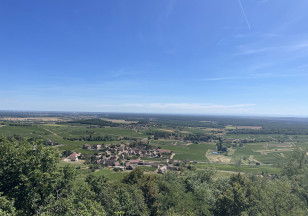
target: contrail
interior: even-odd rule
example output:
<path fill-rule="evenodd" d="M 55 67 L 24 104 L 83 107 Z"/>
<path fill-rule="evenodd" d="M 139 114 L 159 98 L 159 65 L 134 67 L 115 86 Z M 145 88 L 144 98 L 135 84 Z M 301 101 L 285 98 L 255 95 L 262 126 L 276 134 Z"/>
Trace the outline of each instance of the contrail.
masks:
<path fill-rule="evenodd" d="M 247 25 L 250 31 L 251 28 L 248 20 L 244 9 L 242 5 L 241 0 L 238 0 L 239 4 L 241 8 L 246 21 Z"/>

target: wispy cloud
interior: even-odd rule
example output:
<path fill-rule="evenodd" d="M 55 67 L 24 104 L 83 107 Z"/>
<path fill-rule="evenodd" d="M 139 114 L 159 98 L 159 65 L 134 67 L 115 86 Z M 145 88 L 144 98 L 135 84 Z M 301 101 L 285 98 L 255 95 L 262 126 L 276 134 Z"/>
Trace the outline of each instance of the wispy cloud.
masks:
<path fill-rule="evenodd" d="M 291 48 L 293 50 L 303 49 L 308 48 L 308 41 L 304 41 L 290 46 L 288 47 Z"/>
<path fill-rule="evenodd" d="M 237 80 L 250 80 L 258 79 L 277 78 L 282 78 L 301 77 L 307 77 L 307 75 L 306 74 L 290 73 L 275 73 L 265 72 L 261 72 L 259 73 L 253 73 L 241 76 L 233 77 L 223 77 L 209 78 L 201 79 L 201 81 L 218 81 Z"/>
<path fill-rule="evenodd" d="M 213 78 L 205 78 L 200 80 L 205 81 L 219 81 L 228 80 L 232 80 L 241 79 L 241 77 L 215 77 Z"/>
<path fill-rule="evenodd" d="M 246 15 L 246 13 L 242 4 L 241 0 L 238 0 L 240 6 L 242 10 L 246 23 L 250 31 L 251 28 L 250 24 Z"/>
<path fill-rule="evenodd" d="M 234 54 L 234 56 L 250 55 L 257 54 L 263 52 L 265 52 L 271 50 L 271 48 L 269 47 L 267 47 L 265 48 L 249 49 L 244 50 L 238 53 Z"/>
<path fill-rule="evenodd" d="M 258 3 L 268 3 L 270 1 L 268 0 L 259 0 Z"/>
<path fill-rule="evenodd" d="M 167 20 L 172 13 L 176 5 L 177 1 L 175 0 L 169 0 L 168 3 L 167 10 L 165 16 Z"/>
<path fill-rule="evenodd" d="M 115 78 L 119 77 L 128 76 L 137 75 L 147 73 L 143 71 L 130 70 L 126 68 L 121 68 L 121 69 L 114 71 L 109 72 L 107 73 L 110 77 Z"/>
<path fill-rule="evenodd" d="M 290 42 L 283 44 L 272 45 L 272 46 L 267 44 L 241 45 L 237 47 L 237 51 L 234 52 L 233 57 L 241 57 L 258 56 L 262 58 L 266 55 L 271 57 L 271 63 L 283 61 L 281 62 L 283 62 L 302 57 L 307 56 L 308 56 L 308 42 L 307 40 L 303 40 L 296 43 L 292 42 Z"/>

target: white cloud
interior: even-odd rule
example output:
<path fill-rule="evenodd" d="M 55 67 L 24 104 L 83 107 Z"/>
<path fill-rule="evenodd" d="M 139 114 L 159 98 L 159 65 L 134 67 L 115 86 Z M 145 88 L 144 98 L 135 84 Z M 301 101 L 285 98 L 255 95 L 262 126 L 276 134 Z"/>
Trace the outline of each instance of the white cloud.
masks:
<path fill-rule="evenodd" d="M 269 51 L 271 48 L 260 48 L 258 49 L 250 49 L 244 50 L 238 53 L 234 54 L 234 56 L 249 55 L 251 55 L 263 52 Z"/>
<path fill-rule="evenodd" d="M 208 78 L 200 79 L 203 81 L 217 81 L 230 80 L 241 79 L 241 77 L 216 77 L 212 78 Z"/>

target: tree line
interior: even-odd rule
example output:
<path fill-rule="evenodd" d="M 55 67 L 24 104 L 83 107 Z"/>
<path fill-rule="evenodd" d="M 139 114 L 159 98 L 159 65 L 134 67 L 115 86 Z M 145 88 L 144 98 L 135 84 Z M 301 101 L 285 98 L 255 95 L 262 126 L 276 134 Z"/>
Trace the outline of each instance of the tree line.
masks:
<path fill-rule="evenodd" d="M 110 121 L 103 120 L 101 119 L 94 118 L 92 119 L 81 119 L 72 121 L 62 122 L 57 123 L 60 124 L 78 124 L 93 125 L 102 126 L 117 127 L 121 125 L 122 124 L 112 122 Z"/>
<path fill-rule="evenodd" d="M 308 215 L 308 159 L 305 151 L 297 149 L 290 158 L 286 160 L 281 169 L 281 175 L 248 175 L 236 174 L 229 177 L 215 177 L 215 170 L 211 168 L 199 170 L 193 169 L 183 172 L 168 172 L 163 175 L 146 175 L 141 168 L 137 168 L 128 174 L 119 182 L 112 182 L 103 176 L 89 175 L 83 183 L 76 182 L 76 170 L 70 166 L 59 167 L 59 154 L 55 148 L 45 146 L 41 140 L 33 139 L 22 141 L 11 141 L 5 138 L 0 138 L 0 215 L 80 215 L 84 216 L 97 215 L 153 216 L 164 215 L 174 216 L 179 215 L 199 216 L 214 215 Z"/>

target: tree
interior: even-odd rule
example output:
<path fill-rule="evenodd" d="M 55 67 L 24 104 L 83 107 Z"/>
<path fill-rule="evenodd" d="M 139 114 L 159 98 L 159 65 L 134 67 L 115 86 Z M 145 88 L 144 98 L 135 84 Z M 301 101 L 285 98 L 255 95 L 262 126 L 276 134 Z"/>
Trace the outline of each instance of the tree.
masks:
<path fill-rule="evenodd" d="M 2 196 L 2 193 L 0 193 L 0 216 L 11 216 L 16 215 L 16 211 L 14 206 L 14 202 L 7 199 L 5 198 L 7 197 Z"/>
<path fill-rule="evenodd" d="M 254 205 L 254 201 L 255 199 L 254 194 L 256 190 L 256 189 L 253 183 L 248 179 L 239 174 L 231 177 L 229 181 L 229 185 L 230 185 L 226 190 L 217 197 L 214 213 L 216 215 L 240 215 L 245 212 Z"/>
<path fill-rule="evenodd" d="M 292 188 L 291 182 L 286 179 L 278 179 L 268 182 L 263 186 L 265 186 L 262 190 L 261 194 L 261 198 L 258 207 L 258 215 L 271 215 L 275 216 L 286 215 L 307 215 L 307 211 L 305 212 L 303 204 L 301 200 L 293 193 Z"/>
<path fill-rule="evenodd" d="M 136 184 L 140 181 L 143 176 L 143 169 L 140 167 L 138 167 L 136 168 L 127 175 L 125 177 L 124 176 L 123 183 L 128 184 Z"/>
<path fill-rule="evenodd" d="M 144 177 L 141 181 L 140 185 L 140 189 L 142 190 L 146 205 L 150 211 L 150 215 L 156 215 L 157 209 L 157 205 L 158 205 L 157 201 L 158 197 L 158 190 L 157 179 L 155 176 L 149 175 L 151 176 L 144 176 Z"/>
<path fill-rule="evenodd" d="M 88 216 L 96 215 L 97 216 L 105 216 L 106 214 L 104 209 L 99 202 L 94 200 L 95 194 L 90 189 L 87 185 L 83 184 L 83 185 L 74 188 L 68 195 L 68 197 L 63 197 L 59 199 L 55 199 L 51 196 L 47 201 L 48 204 L 43 205 L 39 208 L 36 215 L 45 216 L 54 215 L 69 216 L 73 215 Z"/>
<path fill-rule="evenodd" d="M 41 206 L 45 204 L 48 197 L 52 196 L 59 198 L 64 189 L 69 190 L 69 182 L 73 181 L 74 175 L 72 170 L 68 168 L 61 169 L 58 167 L 59 153 L 54 148 L 45 146 L 44 147 L 43 140 L 29 140 L 21 142 L 17 141 L 11 142 L 4 138 L 0 138 L 0 191 L 10 199 L 14 199 L 16 210 L 22 210 L 25 214 L 34 215 L 37 209 Z"/>

